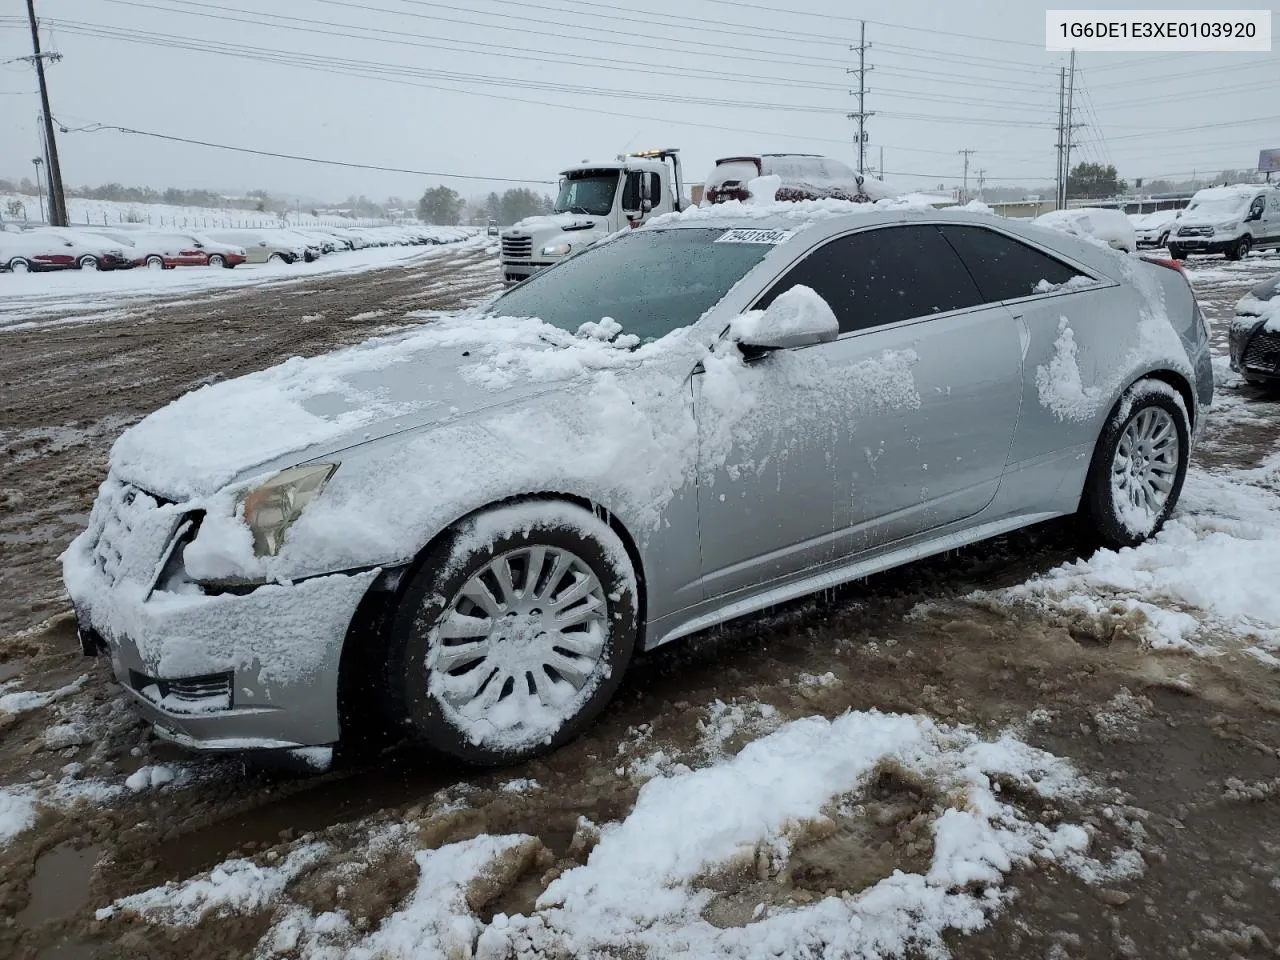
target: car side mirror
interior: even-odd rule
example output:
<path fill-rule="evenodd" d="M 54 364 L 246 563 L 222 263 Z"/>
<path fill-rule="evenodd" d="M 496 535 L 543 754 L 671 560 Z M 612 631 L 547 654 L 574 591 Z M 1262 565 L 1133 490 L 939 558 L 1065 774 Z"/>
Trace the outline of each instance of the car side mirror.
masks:
<path fill-rule="evenodd" d="M 730 322 L 729 338 L 745 348 L 764 351 L 802 347 L 835 340 L 839 333 L 839 323 L 829 305 L 812 288 L 797 284 L 775 298 L 765 310 L 747 311 Z"/>

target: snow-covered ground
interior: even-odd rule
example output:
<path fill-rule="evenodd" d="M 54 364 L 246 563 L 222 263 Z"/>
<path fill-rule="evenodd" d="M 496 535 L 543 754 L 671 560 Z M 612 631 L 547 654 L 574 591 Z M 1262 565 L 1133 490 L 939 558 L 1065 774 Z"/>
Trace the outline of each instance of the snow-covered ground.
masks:
<path fill-rule="evenodd" d="M 478 236 L 459 243 L 430 246 L 390 246 L 332 253 L 310 263 L 278 264 L 243 264 L 233 269 L 194 267 L 160 271 L 141 269 L 118 271 L 73 270 L 23 275 L 0 274 L 0 329 L 23 329 L 69 322 L 102 322 L 128 317 L 140 300 L 182 294 L 198 294 L 258 285 L 280 285 L 323 276 L 332 277 L 419 263 L 436 258 L 445 258 L 490 245 L 489 238 Z"/>
<path fill-rule="evenodd" d="M 278 227 L 282 219 L 273 213 L 233 208 L 218 208 L 86 199 L 68 197 L 67 203 L 70 226 L 116 226 L 121 224 L 140 223 L 152 226 L 191 229 Z M 21 223 L 25 221 L 37 222 L 41 220 L 41 198 L 23 194 L 0 193 L 0 219 Z M 290 210 L 286 219 L 291 226 L 358 226 L 375 225 L 388 222 L 384 220 L 362 220 L 337 217 L 316 217 L 307 212 Z M 25 214 L 12 215 L 8 209 L 12 203 L 18 203 Z"/>
<path fill-rule="evenodd" d="M 1037 708 L 997 727 L 940 720 L 919 708 L 783 711 L 753 698 L 732 699 L 751 651 L 716 679 L 728 692 L 702 709 L 694 735 L 677 744 L 654 735 L 657 713 L 614 742 L 600 736 L 587 748 L 619 802 L 593 821 L 582 816 L 565 850 L 502 819 L 502 804 L 532 804 L 568 776 L 568 760 L 523 769 L 489 789 L 450 786 L 424 801 L 232 856 L 212 867 L 91 901 L 90 916 L 109 930 L 138 930 L 134 917 L 178 940 L 197 925 L 216 939 L 220 920 L 262 917 L 242 952 L 259 957 L 550 958 L 585 956 L 858 958 L 941 956 L 1003 915 L 1018 918 L 1038 905 L 1014 887 L 1026 874 L 1053 871 L 1049 899 L 1083 886 L 1090 901 L 1122 908 L 1131 893 L 1116 889 L 1165 863 L 1143 824 L 1149 814 L 1129 807 L 1109 781 L 1056 752 L 1030 745 L 1047 711 Z M 1270 425 L 1272 409 L 1241 383 L 1217 357 L 1218 394 L 1178 508 L 1161 535 L 1134 550 L 1103 551 L 1053 567 L 1012 587 L 973 594 L 951 604 L 1079 628 L 1094 637 L 1131 639 L 1140 654 L 1170 664 L 1169 674 L 1205 661 L 1235 660 L 1254 676 L 1280 677 L 1280 595 L 1271 586 L 1280 576 L 1280 449 Z M 185 792 L 235 773 L 226 762 L 165 763 L 142 752 L 147 763 L 130 774 L 102 768 L 93 752 L 53 774 L 0 788 L 0 851 L 30 830 L 42 810 L 73 811 L 81 804 L 181 803 Z M 49 747 L 130 742 L 129 704 L 120 692 L 87 708 L 75 680 L 40 684 L 34 679 L 0 680 L 0 715 L 47 711 Z M 795 884 L 824 845 L 832 845 L 842 863 L 889 863 L 862 883 Z M 1189 270 L 1203 301 L 1265 269 L 1269 258 L 1240 265 L 1193 261 Z M 843 684 L 839 677 L 797 667 L 779 682 L 817 704 Z M 1092 716 L 1100 729 L 1151 703 L 1122 689 Z M 937 678 L 897 643 L 895 667 L 931 696 Z M 1049 670 L 1013 676 L 1008 694 L 1025 679 L 1052 698 Z M 359 889 L 394 889 L 386 909 L 370 910 Z M 1223 353 L 1224 313 L 1218 311 L 1214 349 Z M 1280 890 L 1273 861 L 1263 883 Z M 909 614 L 922 622 L 937 612 L 925 606 Z M 1069 946 L 1033 955 L 1076 956 Z M 1144 956 L 1133 941 L 1116 955 Z M 1008 956 L 1033 956 L 1010 943 Z"/>

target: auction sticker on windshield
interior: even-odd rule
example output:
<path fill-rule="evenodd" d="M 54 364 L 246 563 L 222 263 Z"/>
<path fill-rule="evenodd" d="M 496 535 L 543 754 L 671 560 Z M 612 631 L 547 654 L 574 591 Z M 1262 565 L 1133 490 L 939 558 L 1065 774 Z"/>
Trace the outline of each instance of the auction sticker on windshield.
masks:
<path fill-rule="evenodd" d="M 736 228 L 727 231 L 713 242 L 780 244 L 795 234 L 795 230 L 772 229 L 758 229 Z"/>

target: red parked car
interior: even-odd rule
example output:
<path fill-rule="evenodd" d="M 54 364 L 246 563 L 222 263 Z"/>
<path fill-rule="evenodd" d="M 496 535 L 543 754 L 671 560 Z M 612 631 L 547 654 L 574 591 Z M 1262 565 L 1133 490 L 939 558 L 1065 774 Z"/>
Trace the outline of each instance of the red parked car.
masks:
<path fill-rule="evenodd" d="M 180 266 L 210 266 L 231 268 L 245 261 L 245 253 L 241 248 L 211 240 L 195 234 L 181 233 L 129 231 L 120 230 L 103 233 L 131 245 L 135 265 L 158 269 L 170 269 Z"/>

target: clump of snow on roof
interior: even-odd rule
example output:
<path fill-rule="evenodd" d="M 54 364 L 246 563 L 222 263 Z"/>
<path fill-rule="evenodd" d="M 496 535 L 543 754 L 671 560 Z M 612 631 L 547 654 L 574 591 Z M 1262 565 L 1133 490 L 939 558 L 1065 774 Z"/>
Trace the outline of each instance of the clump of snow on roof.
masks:
<path fill-rule="evenodd" d="M 746 186 L 750 196 L 749 203 L 757 205 L 775 203 L 777 199 L 777 194 L 782 184 L 781 177 L 775 174 L 771 174 L 751 179 Z"/>
<path fill-rule="evenodd" d="M 759 343 L 762 335 L 767 339 L 793 337 L 806 334 L 834 339 L 839 331 L 839 322 L 831 308 L 821 296 L 809 286 L 797 284 L 774 299 L 767 309 L 747 312 L 735 318 L 731 324 L 731 334 L 746 344 Z"/>
<path fill-rule="evenodd" d="M 1104 396 L 1099 385 L 1085 387 L 1078 362 L 1078 348 L 1067 318 L 1063 316 L 1059 320 L 1058 328 L 1059 334 L 1054 344 L 1054 352 L 1048 363 L 1036 367 L 1035 380 L 1041 404 L 1051 411 L 1058 420 L 1085 421 L 1095 414 Z"/>
<path fill-rule="evenodd" d="M 295 848 L 278 864 L 263 866 L 249 859 L 227 860 L 204 875 L 181 882 L 171 882 L 117 900 L 112 904 L 97 911 L 98 920 L 119 912 L 134 913 L 149 921 L 159 921 L 172 925 L 193 926 L 209 914 L 250 913 L 271 905 L 294 879 L 316 863 L 329 848 L 325 842 L 313 842 Z"/>
<path fill-rule="evenodd" d="M 1107 208 L 1072 208 L 1050 211 L 1037 217 L 1033 222 L 1038 225 L 1064 232 L 1082 239 L 1115 249 L 1130 251 L 1136 250 L 1136 235 L 1133 225 L 1121 211 Z"/>
<path fill-rule="evenodd" d="M 760 204 L 731 200 L 712 205 L 691 207 L 683 211 L 669 213 L 650 219 L 641 229 L 649 229 L 679 223 L 741 219 L 752 220 L 772 219 L 793 221 L 801 224 L 810 223 L 856 214 L 864 215 L 881 212 L 887 209 L 931 209 L 933 205 L 925 201 L 905 202 L 890 198 L 870 203 L 828 198 L 816 200 L 781 201 Z"/>

